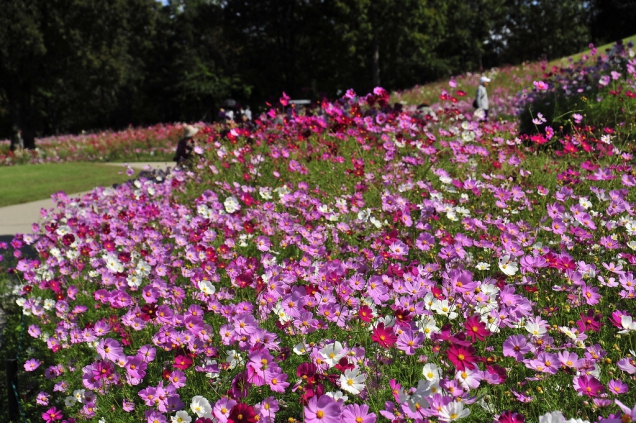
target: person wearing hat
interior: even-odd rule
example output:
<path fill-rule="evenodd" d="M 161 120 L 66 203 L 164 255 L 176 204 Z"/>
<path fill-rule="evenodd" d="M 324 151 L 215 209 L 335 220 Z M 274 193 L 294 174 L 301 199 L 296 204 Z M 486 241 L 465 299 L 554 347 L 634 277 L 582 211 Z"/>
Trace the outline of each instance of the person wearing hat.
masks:
<path fill-rule="evenodd" d="M 477 90 L 474 104 L 477 109 L 483 110 L 484 114 L 484 121 L 488 121 L 488 113 L 489 105 L 488 96 L 486 88 L 491 79 L 483 75 L 480 79 L 480 84 Z"/>
<path fill-rule="evenodd" d="M 184 136 L 178 143 L 175 155 L 173 159 L 178 165 L 189 158 L 193 150 L 194 146 L 194 141 L 193 137 L 198 133 L 199 129 L 194 126 L 185 124 L 184 127 Z"/>

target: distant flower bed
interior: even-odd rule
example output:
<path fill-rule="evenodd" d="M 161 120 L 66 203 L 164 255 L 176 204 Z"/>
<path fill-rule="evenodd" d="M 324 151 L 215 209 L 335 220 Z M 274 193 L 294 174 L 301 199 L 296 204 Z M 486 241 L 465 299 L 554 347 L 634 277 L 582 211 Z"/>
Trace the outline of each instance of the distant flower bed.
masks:
<path fill-rule="evenodd" d="M 588 152 L 607 149 L 614 139 L 620 140 L 620 145 L 636 140 L 636 60 L 632 44 L 626 46 L 616 45 L 606 54 L 600 54 L 593 47 L 589 56 L 585 56 L 579 61 L 563 68 L 554 67 L 543 75 L 543 79 L 534 81 L 533 86 L 521 92 L 517 98 L 520 120 L 520 131 L 532 142 L 539 145 L 546 144 L 559 145 L 565 154 L 577 151 Z"/>
<path fill-rule="evenodd" d="M 160 181 L 142 178 L 114 189 L 97 189 L 78 200 L 57 196 L 58 209 L 44 213 L 37 234 L 17 236 L 11 247 L 34 246 L 38 259 L 17 257 L 16 271 L 22 280 L 14 289 L 32 348 L 22 356 L 23 378 L 39 378 L 30 407 L 46 422 L 80 419 L 107 422 L 333 423 L 416 422 L 591 422 L 603 417 L 636 419 L 633 400 L 636 389 L 635 233 L 632 156 L 625 152 L 591 162 L 576 156 L 565 162 L 523 145 L 513 124 L 497 121 L 481 123 L 453 85 L 441 97 L 434 116 L 390 107 L 388 93 L 382 89 L 361 97 L 353 91 L 309 114 L 283 113 L 273 108 L 250 125 L 220 132 L 218 127 L 206 127 L 207 144 L 196 151 L 190 169 L 178 169 Z"/>
<path fill-rule="evenodd" d="M 77 161 L 103 162 L 110 161 L 170 161 L 174 155 L 176 145 L 183 132 L 182 126 L 178 124 L 159 124 L 145 128 L 130 128 L 120 131 L 106 131 L 97 133 L 48 137 L 36 139 L 36 149 L 10 152 L 9 148 L 10 144 L 8 140 L 0 141 L 0 166 L 8 166 L 18 164 L 27 164 L 50 163 Z"/>

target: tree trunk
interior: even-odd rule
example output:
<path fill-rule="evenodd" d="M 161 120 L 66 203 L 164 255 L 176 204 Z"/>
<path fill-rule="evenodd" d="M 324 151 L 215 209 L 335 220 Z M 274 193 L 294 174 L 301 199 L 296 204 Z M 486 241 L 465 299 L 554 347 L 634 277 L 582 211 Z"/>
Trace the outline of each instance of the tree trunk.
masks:
<path fill-rule="evenodd" d="M 23 131 L 23 136 L 24 148 L 27 149 L 35 149 L 35 133 L 33 129 L 32 125 L 27 125 Z"/>
<path fill-rule="evenodd" d="M 35 123 L 33 117 L 32 98 L 30 93 L 21 95 L 20 91 L 12 90 L 6 90 L 7 97 L 12 126 L 16 143 L 20 143 L 20 135 L 21 137 L 22 147 L 28 149 L 35 149 Z M 14 147 L 12 140 L 12 149 Z"/>

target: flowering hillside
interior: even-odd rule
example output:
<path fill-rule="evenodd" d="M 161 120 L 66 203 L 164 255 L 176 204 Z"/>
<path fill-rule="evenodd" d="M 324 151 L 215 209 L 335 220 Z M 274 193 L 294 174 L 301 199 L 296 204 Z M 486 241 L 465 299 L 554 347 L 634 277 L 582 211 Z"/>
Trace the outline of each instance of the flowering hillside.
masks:
<path fill-rule="evenodd" d="M 362 97 L 349 90 L 339 101 L 323 103 L 315 115 L 285 115 L 273 108 L 259 117 L 254 127 L 237 128 L 224 135 L 217 126 L 205 127 L 206 147 L 197 149 L 191 168 L 176 170 L 165 179 L 143 177 L 117 188 L 99 188 L 75 201 L 59 195 L 56 209 L 44 213 L 38 235 L 17 235 L 11 247 L 33 246 L 39 258 L 19 258 L 15 269 L 22 282 L 14 288 L 32 347 L 23 354 L 21 366 L 38 387 L 26 409 L 48 422 L 88 419 L 106 422 L 301 422 L 313 423 L 434 422 L 563 422 L 636 420 L 635 285 L 636 244 L 634 147 L 592 137 L 585 138 L 589 148 L 557 155 L 521 141 L 515 124 L 504 121 L 479 122 L 463 92 L 451 81 L 434 108 L 435 116 L 418 114 L 413 106 L 393 111 L 387 92 L 380 88 Z M 633 73 L 625 83 L 634 85 Z"/>

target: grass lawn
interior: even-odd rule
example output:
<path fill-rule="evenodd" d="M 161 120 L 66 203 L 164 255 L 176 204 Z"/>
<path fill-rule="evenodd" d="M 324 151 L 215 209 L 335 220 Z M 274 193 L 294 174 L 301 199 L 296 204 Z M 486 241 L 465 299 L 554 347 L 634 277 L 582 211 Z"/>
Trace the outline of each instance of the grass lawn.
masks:
<path fill-rule="evenodd" d="M 68 162 L 70 163 L 25 165 L 6 167 L 0 167 L 0 207 L 28 202 L 47 198 L 52 194 L 59 191 L 64 191 L 69 194 L 89 190 L 97 186 L 107 186 L 125 181 L 129 179 L 122 168 L 93 163 L 81 162 Z"/>

